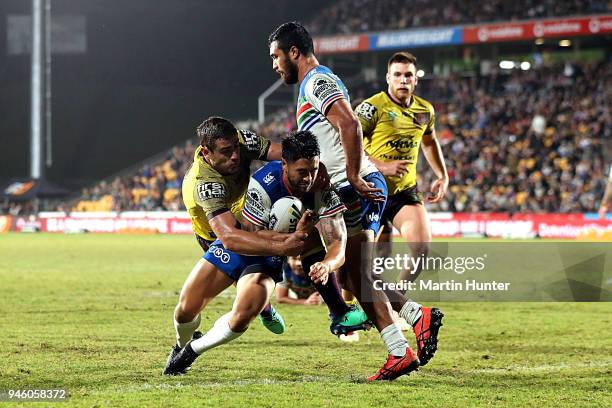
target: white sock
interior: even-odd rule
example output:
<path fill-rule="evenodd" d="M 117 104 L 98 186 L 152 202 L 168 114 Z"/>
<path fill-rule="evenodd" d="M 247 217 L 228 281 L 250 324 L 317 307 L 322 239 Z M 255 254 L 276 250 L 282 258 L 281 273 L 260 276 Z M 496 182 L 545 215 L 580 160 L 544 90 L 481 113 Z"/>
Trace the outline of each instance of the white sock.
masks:
<path fill-rule="evenodd" d="M 405 319 L 410 325 L 414 327 L 414 326 L 422 315 L 421 307 L 423 306 L 415 302 L 408 300 L 402 307 L 399 313 L 399 315 Z"/>
<path fill-rule="evenodd" d="M 405 355 L 408 345 L 407 341 L 404 336 L 400 329 L 395 324 L 391 324 L 385 328 L 380 332 L 381 337 L 387 348 L 390 354 L 392 354 L 397 357 L 401 357 Z"/>
<path fill-rule="evenodd" d="M 241 336 L 245 332 L 233 332 L 229 326 L 229 321 L 232 315 L 231 311 L 218 319 L 210 330 L 205 335 L 191 343 L 191 346 L 196 353 L 200 354 L 207 350 L 229 342 Z"/>
<path fill-rule="evenodd" d="M 191 322 L 183 323 L 176 322 L 176 318 L 174 318 L 174 325 L 176 332 L 177 344 L 182 348 L 192 338 L 193 334 L 200 324 L 201 318 L 199 313 Z"/>

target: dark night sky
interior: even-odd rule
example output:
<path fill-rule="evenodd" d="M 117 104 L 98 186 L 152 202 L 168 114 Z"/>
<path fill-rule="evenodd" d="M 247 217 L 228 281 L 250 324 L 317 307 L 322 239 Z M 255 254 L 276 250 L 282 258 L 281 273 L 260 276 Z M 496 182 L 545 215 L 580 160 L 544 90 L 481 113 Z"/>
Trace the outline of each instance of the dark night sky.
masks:
<path fill-rule="evenodd" d="M 256 116 L 256 97 L 278 78 L 272 71 L 266 41 L 269 32 L 279 24 L 289 20 L 309 21 L 326 2 L 321 0 L 305 2 L 280 1 L 128 0 L 52 0 L 53 15 L 75 14 L 87 16 L 87 53 L 78 55 L 53 55 L 53 106 L 54 166 L 47 170 L 47 179 L 66 185 L 102 178 L 190 138 L 196 125 L 212 114 L 238 119 Z M 29 56 L 7 56 L 7 15 L 30 14 L 30 0 L 0 0 L 0 149 L 2 153 L 0 179 L 29 175 Z"/>

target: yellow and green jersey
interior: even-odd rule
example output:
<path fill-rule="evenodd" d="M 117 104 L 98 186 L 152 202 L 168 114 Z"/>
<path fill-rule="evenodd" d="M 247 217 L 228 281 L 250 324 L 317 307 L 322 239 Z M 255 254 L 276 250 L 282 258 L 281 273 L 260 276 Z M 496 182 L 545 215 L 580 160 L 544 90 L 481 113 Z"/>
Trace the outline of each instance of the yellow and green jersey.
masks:
<path fill-rule="evenodd" d="M 252 161 L 258 159 L 265 160 L 270 146 L 270 141 L 249 131 L 238 130 L 240 149 L 240 170 L 232 176 L 223 176 L 205 161 L 201 153 L 202 147 L 197 148 L 194 157 L 194 161 L 183 179 L 182 190 L 183 201 L 187 210 L 191 217 L 193 231 L 201 237 L 209 241 L 214 241 L 216 237 L 209 223 L 209 219 L 228 210 L 238 219 L 240 218 L 250 177 L 250 165 Z"/>
<path fill-rule="evenodd" d="M 362 102 L 356 109 L 356 113 L 362 125 L 364 137 L 364 149 L 370 157 L 382 161 L 409 160 L 414 162 L 408 166 L 409 171 L 400 177 L 390 176 L 385 177 L 390 195 L 396 194 L 416 185 L 416 169 L 420 144 L 423 136 L 434 132 L 435 114 L 433 106 L 422 98 L 413 95 L 411 103 L 408 107 L 403 107 L 391 99 L 387 92 L 380 92 Z"/>

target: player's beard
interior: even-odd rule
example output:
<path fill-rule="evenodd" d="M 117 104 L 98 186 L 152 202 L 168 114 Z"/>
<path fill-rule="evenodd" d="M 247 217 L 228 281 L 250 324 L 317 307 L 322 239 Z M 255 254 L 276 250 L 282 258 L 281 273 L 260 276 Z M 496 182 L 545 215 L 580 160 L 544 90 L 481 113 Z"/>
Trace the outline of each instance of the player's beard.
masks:
<path fill-rule="evenodd" d="M 291 61 L 287 61 L 287 63 L 283 70 L 284 74 L 282 78 L 285 84 L 296 84 L 298 81 L 298 70 L 297 65 L 292 63 Z"/>
<path fill-rule="evenodd" d="M 413 88 L 412 91 L 408 85 L 406 88 L 407 90 L 400 91 L 399 89 L 395 90 L 395 92 L 391 92 L 394 97 L 402 104 L 405 105 L 411 100 Z"/>
<path fill-rule="evenodd" d="M 300 196 L 300 197 L 304 194 L 309 191 L 312 186 L 312 183 L 308 184 L 309 183 L 303 183 L 299 178 L 295 180 L 293 180 L 288 176 L 287 175 L 286 181 L 288 185 L 293 193 Z"/>

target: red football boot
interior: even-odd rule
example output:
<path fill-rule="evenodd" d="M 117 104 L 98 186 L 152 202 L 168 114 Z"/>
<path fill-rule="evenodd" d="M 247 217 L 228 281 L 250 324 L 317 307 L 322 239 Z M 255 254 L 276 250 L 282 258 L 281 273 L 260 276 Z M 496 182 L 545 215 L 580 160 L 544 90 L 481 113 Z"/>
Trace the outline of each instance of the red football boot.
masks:
<path fill-rule="evenodd" d="M 437 349 L 438 337 L 438 333 L 439 329 L 442 325 L 442 319 L 444 315 L 439 309 L 422 307 L 421 309 L 422 315 L 413 328 L 416 337 L 417 349 L 417 354 L 421 365 L 426 365 L 434 355 Z"/>
<path fill-rule="evenodd" d="M 413 371 L 417 370 L 419 366 L 419 360 L 410 347 L 408 347 L 405 355 L 401 357 L 397 357 L 391 354 L 390 353 L 385 364 L 377 373 L 368 378 L 368 381 L 386 380 L 391 381 L 402 375 L 408 374 Z"/>

